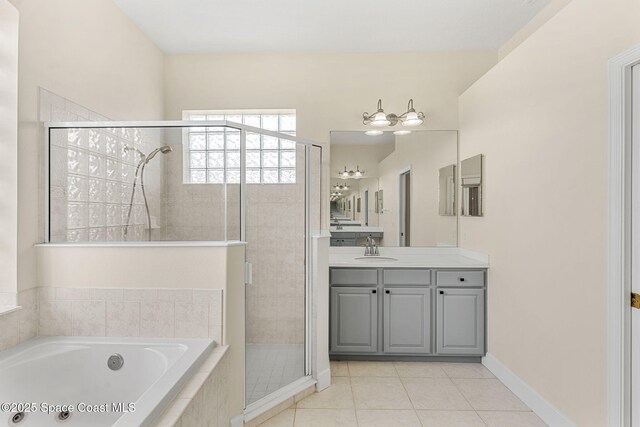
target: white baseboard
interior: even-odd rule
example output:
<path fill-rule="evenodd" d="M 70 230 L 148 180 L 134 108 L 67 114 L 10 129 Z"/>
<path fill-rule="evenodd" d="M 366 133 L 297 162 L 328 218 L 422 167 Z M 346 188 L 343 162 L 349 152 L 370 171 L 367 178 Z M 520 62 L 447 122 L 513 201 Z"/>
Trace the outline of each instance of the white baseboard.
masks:
<path fill-rule="evenodd" d="M 230 426 L 233 427 L 243 427 L 244 425 L 244 415 L 239 415 L 232 418 L 231 418 L 230 422 Z"/>
<path fill-rule="evenodd" d="M 331 385 L 331 373 L 330 368 L 329 368 L 316 375 L 316 391 L 321 391 L 327 388 Z"/>
<path fill-rule="evenodd" d="M 482 364 L 488 369 L 524 403 L 546 423 L 551 427 L 575 427 L 575 425 L 546 400 L 543 397 L 492 355 L 488 353 L 482 360 Z"/>

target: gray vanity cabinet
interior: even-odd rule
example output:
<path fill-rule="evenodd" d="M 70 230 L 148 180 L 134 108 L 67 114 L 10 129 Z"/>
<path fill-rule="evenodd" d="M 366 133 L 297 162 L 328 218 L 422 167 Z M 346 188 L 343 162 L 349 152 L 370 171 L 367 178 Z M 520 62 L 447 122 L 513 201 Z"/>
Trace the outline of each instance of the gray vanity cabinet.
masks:
<path fill-rule="evenodd" d="M 339 353 L 374 353 L 378 351 L 378 296 L 376 288 L 368 286 L 361 287 L 331 287 L 331 351 Z"/>
<path fill-rule="evenodd" d="M 383 321 L 383 352 L 388 353 L 413 354 L 427 354 L 431 352 L 431 288 L 417 287 L 398 288 L 394 287 L 384 290 Z"/>
<path fill-rule="evenodd" d="M 485 355 L 484 345 L 485 315 L 484 311 L 485 303 L 484 299 L 485 289 L 437 289 L 436 299 L 437 327 L 436 335 L 437 339 L 437 353 L 443 355 Z"/>

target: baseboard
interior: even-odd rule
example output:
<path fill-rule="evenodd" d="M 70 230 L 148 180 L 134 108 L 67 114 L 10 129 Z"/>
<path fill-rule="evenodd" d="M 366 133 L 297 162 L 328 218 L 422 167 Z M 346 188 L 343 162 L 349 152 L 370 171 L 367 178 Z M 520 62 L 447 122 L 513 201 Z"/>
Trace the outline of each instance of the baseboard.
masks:
<path fill-rule="evenodd" d="M 537 415 L 547 424 L 551 427 L 575 427 L 575 424 L 569 420 L 525 382 L 491 354 L 487 354 L 482 360 L 482 364 L 488 369 Z"/>
<path fill-rule="evenodd" d="M 316 375 L 316 391 L 321 391 L 327 388 L 331 385 L 331 373 L 330 368 L 329 368 Z"/>
<path fill-rule="evenodd" d="M 233 427 L 243 427 L 244 425 L 244 415 L 239 415 L 232 418 L 231 418 L 230 422 L 230 426 Z"/>

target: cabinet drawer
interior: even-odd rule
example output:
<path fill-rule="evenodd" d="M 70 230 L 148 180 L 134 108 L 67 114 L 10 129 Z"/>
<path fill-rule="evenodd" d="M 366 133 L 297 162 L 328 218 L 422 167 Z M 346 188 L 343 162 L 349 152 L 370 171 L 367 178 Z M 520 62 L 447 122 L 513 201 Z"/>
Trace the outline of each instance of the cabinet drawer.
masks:
<path fill-rule="evenodd" d="M 383 275 L 383 281 L 385 285 L 430 285 L 430 270 L 420 269 L 385 269 Z"/>
<path fill-rule="evenodd" d="M 330 281 L 332 285 L 377 285 L 377 278 L 378 274 L 376 269 L 331 269 L 330 276 Z"/>
<path fill-rule="evenodd" d="M 466 287 L 470 287 L 485 286 L 485 275 L 484 271 L 437 271 L 436 276 L 437 286 Z"/>

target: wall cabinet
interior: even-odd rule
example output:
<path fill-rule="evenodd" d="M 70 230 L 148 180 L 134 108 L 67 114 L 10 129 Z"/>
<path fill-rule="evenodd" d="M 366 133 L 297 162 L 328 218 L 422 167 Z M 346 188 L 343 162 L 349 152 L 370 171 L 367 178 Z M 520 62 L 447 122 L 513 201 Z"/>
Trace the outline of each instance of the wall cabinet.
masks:
<path fill-rule="evenodd" d="M 330 270 L 330 354 L 335 355 L 373 355 L 377 357 L 428 356 L 483 356 L 485 352 L 485 318 L 486 270 L 467 270 L 408 268 L 336 268 Z"/>

